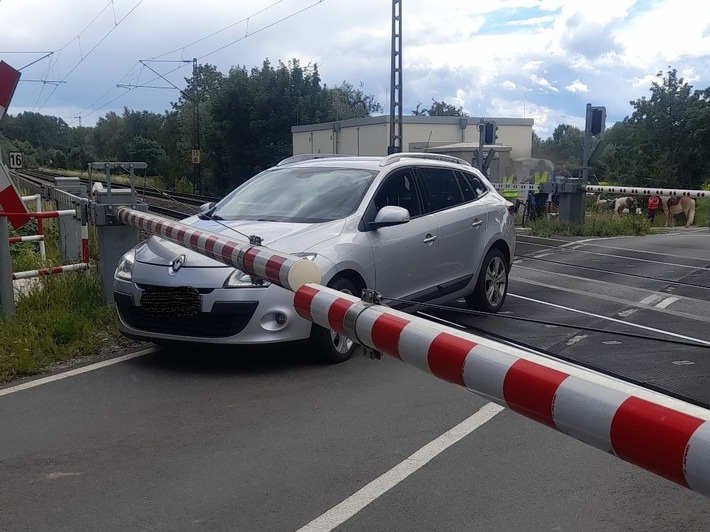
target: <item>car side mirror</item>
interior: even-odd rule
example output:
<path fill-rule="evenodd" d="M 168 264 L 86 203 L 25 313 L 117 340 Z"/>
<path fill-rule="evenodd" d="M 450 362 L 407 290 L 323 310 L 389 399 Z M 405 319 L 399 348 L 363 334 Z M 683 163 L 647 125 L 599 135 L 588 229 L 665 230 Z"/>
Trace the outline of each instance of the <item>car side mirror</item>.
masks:
<path fill-rule="evenodd" d="M 208 202 L 203 204 L 198 208 L 197 213 L 198 214 L 203 214 L 213 209 L 216 204 L 215 202 Z"/>
<path fill-rule="evenodd" d="M 410 216 L 409 211 L 405 208 L 397 206 L 385 206 L 378 211 L 373 221 L 368 223 L 368 229 L 372 230 L 384 227 L 403 224 L 410 221 Z"/>

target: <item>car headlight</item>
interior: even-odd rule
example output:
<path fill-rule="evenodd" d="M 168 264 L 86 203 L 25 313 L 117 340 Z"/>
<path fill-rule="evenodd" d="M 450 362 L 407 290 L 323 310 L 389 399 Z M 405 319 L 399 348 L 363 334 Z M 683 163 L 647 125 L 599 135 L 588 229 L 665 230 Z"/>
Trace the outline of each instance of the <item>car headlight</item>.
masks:
<path fill-rule="evenodd" d="M 132 279 L 132 274 L 135 262 L 135 250 L 133 249 L 123 255 L 120 259 L 116 268 L 115 273 L 115 277 L 118 279 L 129 281 Z"/>
<path fill-rule="evenodd" d="M 235 269 L 229 276 L 223 284 L 223 288 L 231 288 L 254 287 L 258 286 L 265 287 L 269 286 L 271 282 L 264 280 L 262 284 L 255 284 L 252 279 L 251 275 L 238 269 Z"/>
<path fill-rule="evenodd" d="M 293 255 L 300 257 L 305 258 L 313 262 L 315 261 L 318 255 L 315 253 L 296 253 Z"/>

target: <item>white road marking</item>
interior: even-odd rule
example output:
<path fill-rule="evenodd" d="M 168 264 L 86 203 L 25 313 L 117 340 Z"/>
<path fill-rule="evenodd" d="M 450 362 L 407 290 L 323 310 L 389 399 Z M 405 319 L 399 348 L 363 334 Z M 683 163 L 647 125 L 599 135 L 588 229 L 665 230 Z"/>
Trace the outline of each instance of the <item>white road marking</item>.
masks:
<path fill-rule="evenodd" d="M 651 251 L 627 248 L 598 244 L 589 244 L 588 241 L 579 241 L 578 244 L 608 249 L 612 249 L 633 252 L 651 255 L 669 256 L 673 256 L 675 258 L 686 258 L 690 260 L 704 260 L 696 256 L 682 256 L 675 253 L 667 253 Z"/>
<path fill-rule="evenodd" d="M 543 254 L 538 254 L 533 257 L 534 258 L 539 259 L 553 254 L 551 253 L 541 253 Z"/>
<path fill-rule="evenodd" d="M 519 295 L 508 293 L 508 297 L 516 298 L 544 305 L 601 319 L 623 324 L 626 326 L 646 330 L 664 335 L 691 341 L 703 345 L 710 346 L 710 341 L 703 340 L 698 338 L 692 337 L 639 324 L 628 322 L 614 318 L 593 313 L 572 308 L 556 304 Z"/>
<path fill-rule="evenodd" d="M 296 532 L 324 532 L 333 530 L 352 517 L 378 498 L 404 480 L 451 446 L 465 437 L 500 413 L 505 408 L 493 403 L 487 403 L 473 415 L 426 445 L 397 465 L 356 492 L 339 504 L 301 528 Z"/>
<path fill-rule="evenodd" d="M 653 259 L 647 259 L 604 253 L 582 250 L 575 250 L 580 253 L 595 255 L 603 257 L 609 257 L 620 258 L 633 261 L 652 263 L 659 265 L 664 265 L 695 270 L 710 271 L 710 268 L 706 267 L 696 266 L 660 261 Z M 553 253 L 546 253 L 544 254 L 533 255 L 528 258 L 536 259 L 547 256 Z M 526 245 L 531 245 L 549 248 L 548 245 L 529 242 L 525 242 Z M 559 246 L 554 249 L 564 249 L 565 252 L 571 250 L 567 247 Z"/>
<path fill-rule="evenodd" d="M 650 305 L 661 299 L 661 296 L 660 296 L 656 294 L 653 294 L 643 299 L 639 302 L 640 304 L 649 305 Z"/>
<path fill-rule="evenodd" d="M 672 364 L 677 365 L 694 365 L 695 363 L 695 362 L 687 360 L 682 360 L 678 361 L 673 361 Z"/>
<path fill-rule="evenodd" d="M 25 390 L 53 382 L 92 371 L 99 369 L 152 353 L 159 349 L 158 347 L 151 347 L 146 349 L 136 352 L 99 362 L 57 374 L 37 379 L 6 388 L 0 389 L 0 396 L 8 395 L 20 391 Z"/>
<path fill-rule="evenodd" d="M 664 309 L 674 302 L 679 300 L 679 298 L 677 297 L 669 297 L 655 305 L 658 308 L 662 308 Z"/>
<path fill-rule="evenodd" d="M 568 346 L 571 346 L 586 338 L 589 335 L 583 334 L 585 335 L 576 335 L 566 342 Z"/>
<path fill-rule="evenodd" d="M 639 303 L 635 303 L 627 299 L 618 298 L 588 291 L 568 288 L 564 288 L 557 286 L 555 290 L 569 293 L 616 303 L 626 306 L 631 305 L 642 305 Z M 642 308 L 657 312 L 666 313 L 671 315 L 693 320 L 710 323 L 710 317 L 698 314 L 693 314 L 686 312 L 680 312 L 669 309 L 662 309 L 652 306 L 643 306 Z M 533 281 L 529 279 L 511 275 L 509 279 L 536 286 L 549 287 L 551 283 Z M 555 275 L 570 277 L 563 274 L 557 274 Z M 589 279 L 579 278 L 587 281 Z"/>
<path fill-rule="evenodd" d="M 628 309 L 624 311 L 618 312 L 617 315 L 623 317 L 627 317 L 633 314 L 639 310 L 636 308 L 632 308 L 634 309 Z"/>
<path fill-rule="evenodd" d="M 613 341 L 603 341 L 602 343 L 606 345 L 621 345 L 622 343 L 622 342 L 611 340 Z"/>

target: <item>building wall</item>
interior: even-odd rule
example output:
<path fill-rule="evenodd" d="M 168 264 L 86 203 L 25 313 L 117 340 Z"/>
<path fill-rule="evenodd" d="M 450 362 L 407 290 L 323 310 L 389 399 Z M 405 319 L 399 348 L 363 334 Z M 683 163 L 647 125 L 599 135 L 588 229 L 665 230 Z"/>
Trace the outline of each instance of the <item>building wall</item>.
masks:
<path fill-rule="evenodd" d="M 341 153 L 355 155 L 386 155 L 389 142 L 389 116 L 376 116 L 364 118 L 318 124 L 292 127 L 293 155 L 307 153 Z M 403 138 L 401 144 L 404 151 L 408 150 L 410 143 L 418 142 L 449 143 L 463 142 L 478 143 L 479 137 L 477 126 L 480 118 L 468 117 L 462 119 L 458 117 L 431 117 L 405 116 L 403 120 Z M 497 143 L 511 147 L 511 158 L 531 157 L 533 120 L 528 118 L 509 118 L 499 117 L 488 119 L 496 121 L 498 128 L 498 136 Z M 462 130 L 461 123 L 466 125 Z"/>

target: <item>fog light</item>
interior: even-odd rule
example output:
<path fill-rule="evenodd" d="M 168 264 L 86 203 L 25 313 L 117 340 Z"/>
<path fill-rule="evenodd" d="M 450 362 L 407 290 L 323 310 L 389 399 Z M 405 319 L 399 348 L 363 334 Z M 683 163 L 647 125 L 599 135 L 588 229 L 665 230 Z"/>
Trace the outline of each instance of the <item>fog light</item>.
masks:
<path fill-rule="evenodd" d="M 287 319 L 286 315 L 284 313 L 278 312 L 275 315 L 275 320 L 278 325 L 283 325 L 286 323 Z"/>

